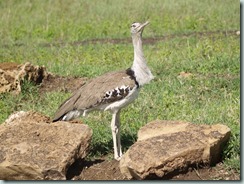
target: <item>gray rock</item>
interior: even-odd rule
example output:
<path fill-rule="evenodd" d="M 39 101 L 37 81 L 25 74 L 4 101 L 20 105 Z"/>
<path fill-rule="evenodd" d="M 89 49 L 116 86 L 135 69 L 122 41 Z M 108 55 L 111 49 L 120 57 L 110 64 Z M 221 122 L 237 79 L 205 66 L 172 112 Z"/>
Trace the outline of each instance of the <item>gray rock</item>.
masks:
<path fill-rule="evenodd" d="M 206 164 L 213 164 L 219 161 L 223 146 L 224 146 L 229 139 L 230 135 L 230 130 L 227 126 L 219 124 L 213 125 L 202 125 L 185 122 L 175 121 L 166 121 L 156 120 L 146 125 L 139 130 L 138 135 L 138 141 L 128 149 L 120 161 L 120 169 L 122 174 L 129 179 L 146 179 L 152 176 L 162 177 L 168 174 L 178 170 L 178 171 L 183 170 L 189 166 L 195 164 L 205 163 Z"/>
<path fill-rule="evenodd" d="M 84 124 L 64 122 L 62 121 L 51 124 L 49 118 L 35 112 L 25 112 L 21 111 L 10 116 L 0 127 L 0 180 L 7 180 L 62 180 L 66 179 L 66 173 L 69 167 L 77 158 L 85 158 L 92 134 L 92 130 L 88 126 Z"/>

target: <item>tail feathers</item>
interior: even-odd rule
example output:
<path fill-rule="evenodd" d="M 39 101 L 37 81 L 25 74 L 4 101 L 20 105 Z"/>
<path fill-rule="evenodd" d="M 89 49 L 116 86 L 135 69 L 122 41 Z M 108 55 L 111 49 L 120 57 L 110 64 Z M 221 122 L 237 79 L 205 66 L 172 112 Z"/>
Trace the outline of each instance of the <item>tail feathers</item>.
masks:
<path fill-rule="evenodd" d="M 52 121 L 54 122 L 63 120 L 61 121 L 69 121 L 77 118 L 81 115 L 81 111 L 77 110 L 73 110 L 71 111 L 70 111 L 63 115 L 57 118 L 54 118 Z"/>
<path fill-rule="evenodd" d="M 62 121 L 64 116 L 65 115 L 62 116 L 58 118 L 55 118 L 51 121 L 53 122 Z"/>

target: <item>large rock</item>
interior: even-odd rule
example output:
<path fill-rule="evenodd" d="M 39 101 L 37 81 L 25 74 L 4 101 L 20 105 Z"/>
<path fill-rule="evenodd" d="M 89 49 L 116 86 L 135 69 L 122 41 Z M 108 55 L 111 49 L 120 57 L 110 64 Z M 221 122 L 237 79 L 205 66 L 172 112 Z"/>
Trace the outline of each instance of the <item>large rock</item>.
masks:
<path fill-rule="evenodd" d="M 10 116 L 0 127 L 0 180 L 7 180 L 62 180 L 66 179 L 66 174 L 70 165 L 74 163 L 76 159 L 86 157 L 87 151 L 92 135 L 92 131 L 88 126 L 84 124 L 64 122 L 62 121 L 51 124 L 49 118 L 34 112 L 25 112 L 21 111 Z"/>
<path fill-rule="evenodd" d="M 10 92 L 14 94 L 19 94 L 21 91 L 21 83 L 25 80 L 27 80 L 32 82 L 36 84 L 40 84 L 41 83 L 43 79 L 47 78 L 51 74 L 47 72 L 45 67 L 43 66 L 35 66 L 30 63 L 21 64 L 19 65 L 15 63 L 7 62 L 3 62 L 5 63 L 0 63 L 0 93 Z"/>
<path fill-rule="evenodd" d="M 120 161 L 120 169 L 123 175 L 130 179 L 134 178 L 137 179 L 146 179 L 152 177 L 162 177 L 175 171 L 183 170 L 191 165 L 203 163 L 208 164 L 213 164 L 219 161 L 223 147 L 230 137 L 230 130 L 227 126 L 219 124 L 213 125 L 202 125 L 185 122 L 175 121 L 164 121 L 156 120 L 146 125 L 139 130 L 138 135 L 138 141 L 128 149 Z"/>

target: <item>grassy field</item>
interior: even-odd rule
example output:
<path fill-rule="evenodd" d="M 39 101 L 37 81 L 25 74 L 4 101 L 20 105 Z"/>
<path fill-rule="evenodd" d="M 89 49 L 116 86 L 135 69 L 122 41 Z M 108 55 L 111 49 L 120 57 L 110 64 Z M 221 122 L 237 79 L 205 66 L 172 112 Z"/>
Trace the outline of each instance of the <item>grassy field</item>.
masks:
<path fill-rule="evenodd" d="M 24 63 L 28 61 L 36 65 L 45 65 L 50 72 L 65 76 L 94 77 L 109 71 L 128 68 L 133 62 L 133 49 L 132 44 L 121 43 L 113 44 L 109 43 L 81 44 L 84 40 L 101 39 L 130 38 L 129 26 L 132 22 L 149 20 L 150 24 L 144 31 L 143 37 L 147 39 L 173 35 L 173 37 L 148 44 L 144 44 L 144 54 L 152 71 L 156 78 L 153 82 L 142 89 L 139 98 L 121 113 L 122 129 L 122 143 L 124 151 L 137 139 L 136 135 L 139 128 L 149 122 L 156 119 L 189 121 L 198 124 L 212 124 L 221 123 L 230 127 L 232 132 L 231 140 L 224 151 L 224 164 L 229 168 L 240 170 L 240 36 L 227 32 L 240 30 L 240 2 L 229 0 L 184 0 L 136 0 L 132 1 L 126 0 L 95 0 L 91 1 L 85 0 L 20 0 L 6 0 L 0 2 L 0 62 L 9 62 Z M 3 122 L 12 112 L 20 110 L 35 110 L 51 117 L 61 102 L 71 94 L 52 92 L 39 96 L 37 87 L 25 81 L 22 92 L 18 97 L 7 94 L 0 94 L 0 122 Z M 91 154 L 91 158 L 106 154 L 112 154 L 112 139 L 110 127 L 111 114 L 95 112 L 83 119 L 94 131 Z M 187 72 L 193 75 L 187 78 L 179 77 L 180 72 Z M 201 36 L 196 36 L 195 32 L 206 32 Z M 209 34 L 214 31 L 217 34 Z M 183 35 L 193 33 L 189 36 Z"/>

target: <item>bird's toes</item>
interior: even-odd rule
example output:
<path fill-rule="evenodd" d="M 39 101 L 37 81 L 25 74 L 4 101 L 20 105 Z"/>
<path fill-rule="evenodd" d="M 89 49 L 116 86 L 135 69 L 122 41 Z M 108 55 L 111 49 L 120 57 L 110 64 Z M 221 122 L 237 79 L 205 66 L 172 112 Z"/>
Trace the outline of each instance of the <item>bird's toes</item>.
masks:
<path fill-rule="evenodd" d="M 115 160 L 120 161 L 122 157 L 122 156 L 123 155 L 114 157 Z"/>

